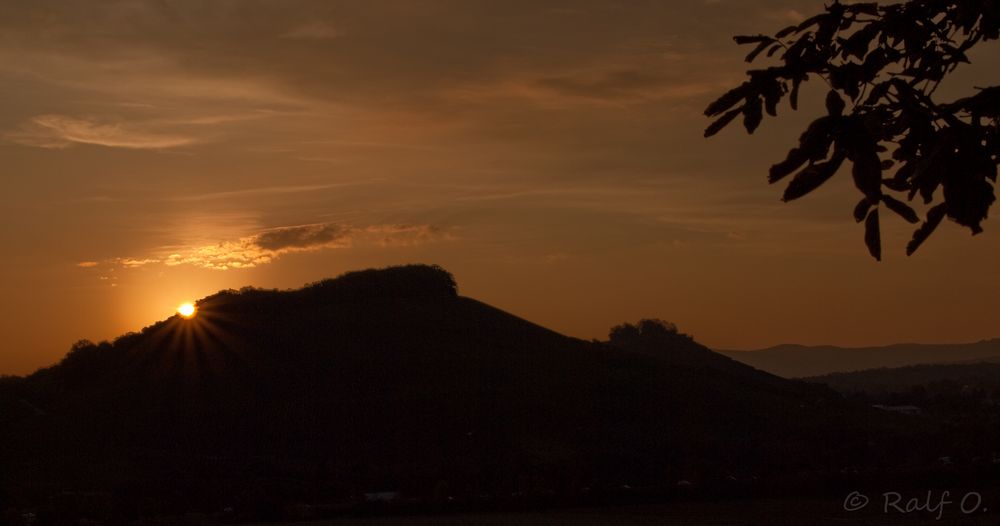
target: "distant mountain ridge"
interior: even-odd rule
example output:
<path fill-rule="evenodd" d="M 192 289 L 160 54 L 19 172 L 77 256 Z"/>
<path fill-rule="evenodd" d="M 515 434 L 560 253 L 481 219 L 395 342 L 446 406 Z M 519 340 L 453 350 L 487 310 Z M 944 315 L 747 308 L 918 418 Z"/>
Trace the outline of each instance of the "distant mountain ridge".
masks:
<path fill-rule="evenodd" d="M 761 370 L 787 378 L 797 378 L 888 367 L 901 367 L 913 365 L 989 361 L 1000 361 L 1000 337 L 973 343 L 947 344 L 924 344 L 908 343 L 883 346 L 849 348 L 833 346 L 810 346 L 786 344 L 759 350 L 745 351 L 717 350 L 717 352 Z"/>

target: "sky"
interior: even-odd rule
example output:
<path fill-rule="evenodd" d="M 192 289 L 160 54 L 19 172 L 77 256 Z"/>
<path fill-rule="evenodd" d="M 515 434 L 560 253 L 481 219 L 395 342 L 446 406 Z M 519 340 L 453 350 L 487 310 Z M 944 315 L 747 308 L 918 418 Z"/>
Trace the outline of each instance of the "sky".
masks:
<path fill-rule="evenodd" d="M 171 316 L 178 305 L 230 287 L 291 288 L 356 269 L 417 262 L 440 264 L 455 274 L 461 292 L 573 337 L 604 338 L 612 325 L 645 317 L 666 318 L 714 349 L 751 349 L 782 343 L 868 345 L 908 342 L 965 342 L 1000 336 L 995 315 L 1000 309 L 1000 228 L 991 220 L 976 238 L 953 223 L 944 224 L 913 258 L 903 254 L 912 227 L 899 219 L 884 221 L 884 262 L 874 262 L 864 249 L 862 228 L 850 217 L 857 194 L 845 173 L 808 197 L 787 205 L 766 181 L 767 167 L 781 159 L 816 113 L 825 91 L 816 81 L 806 85 L 799 113 L 784 106 L 751 137 L 737 125 L 706 141 L 704 106 L 744 78 L 746 50 L 731 41 L 734 34 L 774 32 L 823 8 L 812 0 L 529 1 L 113 0 L 99 2 L 0 2 L 0 292 L 0 373 L 23 374 L 58 361 L 77 339 L 107 340 Z M 998 83 L 997 44 L 972 53 L 973 65 L 958 71 L 938 93 L 966 94 L 971 87 Z"/>

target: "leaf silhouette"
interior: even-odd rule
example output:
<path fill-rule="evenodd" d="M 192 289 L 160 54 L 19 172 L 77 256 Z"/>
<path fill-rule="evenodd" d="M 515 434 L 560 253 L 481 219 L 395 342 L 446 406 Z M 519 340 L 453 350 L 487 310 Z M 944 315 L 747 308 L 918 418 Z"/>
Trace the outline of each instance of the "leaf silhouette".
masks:
<path fill-rule="evenodd" d="M 777 182 L 798 169 L 810 159 L 808 155 L 802 148 L 792 148 L 789 152 L 785 160 L 771 167 L 769 173 L 769 183 Z"/>
<path fill-rule="evenodd" d="M 759 54 L 763 52 L 766 49 L 773 43 L 773 39 L 767 39 L 769 40 L 764 40 L 759 43 L 758 46 L 745 57 L 745 62 L 749 63 L 753 62 Z"/>
<path fill-rule="evenodd" d="M 832 116 L 842 116 L 846 105 L 843 100 L 835 90 L 830 90 L 827 95 L 826 100 L 826 106 L 828 114 Z"/>
<path fill-rule="evenodd" d="M 704 114 L 710 117 L 720 114 L 728 110 L 745 98 L 751 87 L 750 82 L 744 82 L 742 85 L 729 91 L 713 102 L 706 108 Z"/>
<path fill-rule="evenodd" d="M 800 86 L 803 80 L 799 78 L 795 78 L 792 82 L 793 86 L 791 91 L 789 95 L 789 101 L 790 105 L 793 110 L 798 110 L 798 101 Z"/>
<path fill-rule="evenodd" d="M 912 224 L 919 223 L 919 218 L 915 211 L 908 205 L 888 195 L 882 194 L 882 202 L 891 210 Z"/>
<path fill-rule="evenodd" d="M 731 110 L 715 121 L 705 130 L 704 137 L 710 137 L 716 134 L 723 129 L 735 119 L 739 115 L 743 112 L 743 107 L 742 107 L 732 110 Z"/>
<path fill-rule="evenodd" d="M 736 43 L 741 45 L 745 44 L 765 42 L 770 43 L 774 42 L 773 38 L 766 35 L 760 34 L 750 36 L 746 35 L 742 35 L 734 36 L 733 39 Z"/>
<path fill-rule="evenodd" d="M 845 158 L 844 153 L 837 153 L 831 160 L 819 163 L 811 164 L 800 171 L 790 182 L 785 191 L 783 197 L 783 201 L 789 201 L 797 199 L 806 195 L 820 186 L 834 175 L 841 165 Z"/>
<path fill-rule="evenodd" d="M 842 55 L 848 57 L 853 55 L 859 59 L 863 59 L 868 52 L 871 43 L 878 32 L 877 26 L 870 24 L 856 32 L 844 41 Z"/>
<path fill-rule="evenodd" d="M 878 209 L 874 209 L 869 214 L 865 223 L 865 242 L 870 254 L 878 261 L 881 261 L 881 245 L 879 219 L 879 214 Z"/>
<path fill-rule="evenodd" d="M 856 206 L 854 210 L 853 214 L 855 221 L 859 223 L 864 221 L 872 205 L 870 201 L 866 198 L 862 198 Z"/>
<path fill-rule="evenodd" d="M 946 214 L 947 203 L 942 203 L 928 210 L 926 221 L 915 231 L 911 240 L 907 246 L 906 252 L 908 256 L 912 255 L 927 239 L 936 229 Z"/>
<path fill-rule="evenodd" d="M 810 160 L 817 161 L 825 159 L 834 140 L 831 132 L 834 128 L 835 120 L 833 117 L 825 116 L 815 120 L 800 137 L 800 143 L 799 147 L 805 152 Z"/>
<path fill-rule="evenodd" d="M 759 126 L 763 118 L 763 101 L 759 97 L 749 101 L 748 101 L 743 110 L 744 120 L 744 126 L 749 134 L 753 134 L 754 132 Z"/>
<path fill-rule="evenodd" d="M 859 155 L 855 154 L 853 169 L 852 173 L 856 187 L 863 192 L 869 200 L 876 203 L 880 200 L 881 194 L 881 162 L 877 154 L 873 149 Z"/>
<path fill-rule="evenodd" d="M 765 102 L 765 111 L 772 116 L 777 116 L 777 106 L 784 93 L 783 90 L 782 84 L 778 82 L 770 82 L 766 84 L 762 90 L 762 94 Z"/>

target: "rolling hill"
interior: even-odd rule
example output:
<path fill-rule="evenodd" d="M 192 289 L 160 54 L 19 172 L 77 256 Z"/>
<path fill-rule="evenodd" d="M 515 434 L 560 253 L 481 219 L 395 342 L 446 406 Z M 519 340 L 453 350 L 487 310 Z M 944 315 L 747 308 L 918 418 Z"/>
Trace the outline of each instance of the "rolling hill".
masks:
<path fill-rule="evenodd" d="M 710 351 L 683 334 L 644 321 L 628 337 L 606 342 L 587 342 L 562 335 L 460 294 L 450 274 L 438 267 L 415 265 L 355 272 L 290 291 L 250 289 L 223 291 L 198 301 L 198 314 L 190 320 L 175 316 L 110 342 L 76 344 L 60 363 L 25 377 L 0 380 L 0 494 L 16 502 L 50 502 L 53 495 L 106 494 L 130 517 L 181 510 L 266 507 L 277 503 L 349 500 L 370 491 L 390 490 L 421 499 L 521 494 L 577 494 L 587 488 L 672 485 L 681 479 L 703 481 L 834 471 L 846 465 L 880 466 L 897 458 L 900 423 L 861 404 L 851 403 L 825 387 L 781 379 Z"/>

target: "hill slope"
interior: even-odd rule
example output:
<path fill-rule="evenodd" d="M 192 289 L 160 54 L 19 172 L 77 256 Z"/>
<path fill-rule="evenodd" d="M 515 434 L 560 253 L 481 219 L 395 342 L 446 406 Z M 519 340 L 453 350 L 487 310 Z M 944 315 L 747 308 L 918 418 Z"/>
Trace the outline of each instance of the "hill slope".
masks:
<path fill-rule="evenodd" d="M 966 344 L 898 344 L 878 347 L 848 348 L 829 346 L 781 345 L 756 351 L 717 351 L 720 353 L 759 369 L 787 378 L 795 378 L 886 367 L 901 367 L 911 365 L 937 363 L 950 363 L 968 361 L 996 361 L 1000 354 L 1000 338 Z"/>
<path fill-rule="evenodd" d="M 66 491 L 110 491 L 130 502 L 152 502 L 165 508 L 216 507 L 229 501 L 258 502 L 264 499 L 326 499 L 380 489 L 399 489 L 413 495 L 578 491 L 581 487 L 672 483 L 681 478 L 715 478 L 836 469 L 847 463 L 871 465 L 888 460 L 895 449 L 889 420 L 864 407 L 850 404 L 826 388 L 781 379 L 715 354 L 686 337 L 651 335 L 616 345 L 572 339 L 456 293 L 452 276 L 437 267 L 413 266 L 353 273 L 294 291 L 225 291 L 198 301 L 199 314 L 189 321 L 176 316 L 109 343 L 76 345 L 61 363 L 24 378 L 0 382 L 0 403 L 19 409 L 0 420 L 0 457 L 5 491 L 24 500 Z"/>
<path fill-rule="evenodd" d="M 899 368 L 884 368 L 812 377 L 808 381 L 826 385 L 861 403 L 882 406 L 891 411 L 902 411 L 917 415 L 919 419 L 935 422 L 944 438 L 942 452 L 951 461 L 961 464 L 1000 467 L 1000 363 L 977 363 L 916 365 Z M 927 435 L 919 437 L 924 441 L 935 440 Z"/>

